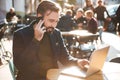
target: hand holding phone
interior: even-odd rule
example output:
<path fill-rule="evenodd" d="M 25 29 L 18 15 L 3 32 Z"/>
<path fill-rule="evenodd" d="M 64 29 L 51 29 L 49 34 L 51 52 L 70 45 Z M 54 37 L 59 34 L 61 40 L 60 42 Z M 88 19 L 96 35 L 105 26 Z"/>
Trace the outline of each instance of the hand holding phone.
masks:
<path fill-rule="evenodd" d="M 46 31 L 45 27 L 44 26 L 44 21 L 45 20 L 41 19 L 41 17 L 40 17 L 36 19 L 36 23 L 38 23 L 34 25 L 34 38 L 38 40 L 39 42 L 43 37 L 43 36 Z"/>
<path fill-rule="evenodd" d="M 54 28 L 55 27 L 48 26 L 50 27 L 47 27 L 44 26 L 44 22 L 43 25 L 40 27 L 44 27 L 46 28 L 43 29 L 47 30 L 45 31 L 50 33 L 53 32 Z M 43 17 L 39 17 L 37 18 L 36 19 L 36 23 L 37 23 L 41 20 L 43 20 Z"/>

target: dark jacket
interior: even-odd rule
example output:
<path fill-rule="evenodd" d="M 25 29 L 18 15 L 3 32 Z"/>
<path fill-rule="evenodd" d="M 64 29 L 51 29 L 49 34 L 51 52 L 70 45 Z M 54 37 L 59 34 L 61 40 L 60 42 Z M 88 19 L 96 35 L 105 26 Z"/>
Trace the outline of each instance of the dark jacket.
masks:
<path fill-rule="evenodd" d="M 88 23 L 87 30 L 88 28 L 88 31 L 94 34 L 97 32 L 98 28 L 97 20 L 94 18 L 92 18 Z"/>
<path fill-rule="evenodd" d="M 104 11 L 105 12 L 106 12 L 108 17 L 110 17 L 108 12 L 105 6 L 98 6 L 94 9 L 94 13 L 98 14 L 97 15 L 97 19 L 100 20 L 104 21 L 105 19 Z"/>
<path fill-rule="evenodd" d="M 120 4 L 116 12 L 117 21 L 120 23 Z"/>
<path fill-rule="evenodd" d="M 120 4 L 116 12 L 116 20 L 118 24 L 119 22 L 118 29 L 119 33 L 120 31 Z"/>
<path fill-rule="evenodd" d="M 39 68 L 40 68 L 40 64 L 38 55 L 39 51 L 38 53 L 40 46 L 39 48 L 40 42 L 34 39 L 34 35 L 33 24 L 30 24 L 30 26 L 28 26 L 15 32 L 14 34 L 13 43 L 13 55 L 14 63 L 16 67 L 18 70 L 17 80 L 40 80 L 40 75 L 39 77 L 40 72 L 41 72 Z M 62 37 L 60 33 L 56 28 L 53 33 L 53 34 L 50 35 L 51 42 L 51 46 L 53 51 L 54 56 L 53 61 L 54 59 L 54 64 L 57 65 L 57 61 L 59 61 L 63 64 L 67 66 L 73 64 L 71 65 L 76 65 L 76 59 L 71 57 L 68 53 L 68 52 L 63 42 L 63 41 Z M 46 44 L 45 46 L 47 47 Z"/>
<path fill-rule="evenodd" d="M 11 13 L 9 11 L 6 15 L 6 18 L 8 22 L 12 21 L 12 18 L 17 15 L 16 14 L 15 12 Z"/>
<path fill-rule="evenodd" d="M 61 30 L 62 31 L 70 31 L 74 29 L 77 25 L 77 24 L 73 18 L 72 17 L 72 16 L 65 15 L 61 17 L 58 23 L 57 28 Z"/>

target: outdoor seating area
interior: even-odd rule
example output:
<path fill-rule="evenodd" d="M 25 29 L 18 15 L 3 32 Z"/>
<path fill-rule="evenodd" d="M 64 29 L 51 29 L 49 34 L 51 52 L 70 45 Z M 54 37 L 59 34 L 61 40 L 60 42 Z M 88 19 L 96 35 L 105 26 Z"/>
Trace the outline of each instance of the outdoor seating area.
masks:
<path fill-rule="evenodd" d="M 120 80 L 120 49 L 120 0 L 62 0 L 7 0 L 0 0 L 0 80 Z"/>

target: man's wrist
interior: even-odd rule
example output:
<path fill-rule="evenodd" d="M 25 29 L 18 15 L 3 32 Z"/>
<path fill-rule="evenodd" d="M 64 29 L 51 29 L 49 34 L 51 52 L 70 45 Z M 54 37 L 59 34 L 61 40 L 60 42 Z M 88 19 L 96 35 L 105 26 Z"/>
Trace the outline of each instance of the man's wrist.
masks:
<path fill-rule="evenodd" d="M 41 44 L 40 43 L 40 41 L 39 41 L 35 38 L 34 37 L 32 41 L 37 45 Z"/>

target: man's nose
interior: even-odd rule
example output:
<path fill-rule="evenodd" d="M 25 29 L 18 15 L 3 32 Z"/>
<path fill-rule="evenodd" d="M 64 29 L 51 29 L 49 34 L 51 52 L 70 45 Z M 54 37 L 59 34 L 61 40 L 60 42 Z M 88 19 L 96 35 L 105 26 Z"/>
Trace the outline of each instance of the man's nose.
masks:
<path fill-rule="evenodd" d="M 55 22 L 51 24 L 51 27 L 56 27 L 57 25 L 57 23 Z"/>

